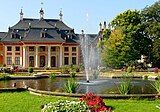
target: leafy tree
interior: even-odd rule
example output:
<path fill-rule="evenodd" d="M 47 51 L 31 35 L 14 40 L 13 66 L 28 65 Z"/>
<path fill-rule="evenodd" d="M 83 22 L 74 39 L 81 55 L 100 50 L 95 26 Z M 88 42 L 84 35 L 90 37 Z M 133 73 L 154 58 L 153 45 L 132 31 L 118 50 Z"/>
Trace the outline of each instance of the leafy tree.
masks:
<path fill-rule="evenodd" d="M 124 47 L 123 44 L 124 46 L 124 37 L 125 37 L 121 29 L 115 29 L 117 30 L 113 30 L 108 40 L 105 42 L 104 49 L 102 52 L 102 59 L 105 65 L 109 66 L 107 67 L 112 67 L 117 68 L 122 64 L 124 63 L 123 60 L 125 56 L 125 52 L 122 50 L 127 50 L 127 46 Z M 124 48 L 126 49 L 123 49 Z"/>
<path fill-rule="evenodd" d="M 141 24 L 141 18 L 140 11 L 135 10 L 135 11 L 128 10 L 123 13 L 122 13 L 115 18 L 111 23 L 112 26 L 115 30 L 117 27 L 121 27 L 123 31 L 126 36 L 125 39 L 126 37 L 126 43 L 131 44 L 129 45 L 132 51 L 136 54 L 136 58 L 141 58 L 139 57 L 143 54 L 144 55 L 149 55 L 147 54 L 148 46 L 149 42 L 150 44 L 150 39 L 144 36 L 143 31 L 143 26 Z"/>
<path fill-rule="evenodd" d="M 104 29 L 102 33 L 103 39 L 103 40 L 107 40 L 109 37 L 111 33 L 111 30 L 109 28 L 105 28 L 107 29 Z"/>
<path fill-rule="evenodd" d="M 143 9 L 141 13 L 142 17 L 142 25 L 144 29 L 144 30 L 143 34 L 147 37 L 151 39 L 150 45 L 150 49 L 153 51 L 148 54 L 151 54 L 151 57 L 154 57 L 150 60 L 152 60 L 154 65 L 156 66 L 160 66 L 160 1 L 159 1 L 154 4 L 150 6 Z"/>
<path fill-rule="evenodd" d="M 149 39 L 144 37 L 143 34 L 143 30 L 141 24 L 141 17 L 140 12 L 135 10 L 135 11 L 128 10 L 118 15 L 111 23 L 112 28 L 113 30 L 110 35 L 108 41 L 107 39 L 105 43 L 105 48 L 102 54 L 102 58 L 107 66 L 118 67 L 120 67 L 125 64 L 129 64 L 132 63 L 138 59 L 140 59 L 140 57 L 141 55 L 146 53 L 146 50 L 148 50 L 148 45 Z"/>

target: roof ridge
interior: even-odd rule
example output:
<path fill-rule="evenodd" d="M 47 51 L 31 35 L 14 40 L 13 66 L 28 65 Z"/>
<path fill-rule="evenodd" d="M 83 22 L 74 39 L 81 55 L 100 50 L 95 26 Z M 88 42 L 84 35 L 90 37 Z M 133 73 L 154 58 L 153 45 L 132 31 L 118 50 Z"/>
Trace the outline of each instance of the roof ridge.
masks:
<path fill-rule="evenodd" d="M 48 28 L 49 25 L 49 28 L 55 28 L 43 19 L 40 19 L 37 23 L 31 26 L 32 28 L 39 28 L 38 26 L 40 26 L 40 22 L 43 22 L 43 23 L 41 23 L 42 24 L 48 25 L 46 28 Z M 43 28 L 43 27 L 40 27 L 40 28 Z M 45 26 L 44 27 L 45 27 Z"/>

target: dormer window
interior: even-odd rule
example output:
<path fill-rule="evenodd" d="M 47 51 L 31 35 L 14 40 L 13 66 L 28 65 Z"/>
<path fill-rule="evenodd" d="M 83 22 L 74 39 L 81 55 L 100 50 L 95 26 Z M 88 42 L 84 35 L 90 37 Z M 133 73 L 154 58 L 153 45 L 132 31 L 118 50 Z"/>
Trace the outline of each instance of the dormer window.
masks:
<path fill-rule="evenodd" d="M 46 33 L 47 29 L 42 29 L 41 34 L 40 33 L 41 38 L 45 38 L 46 37 Z"/>
<path fill-rule="evenodd" d="M 41 32 L 41 38 L 45 38 L 46 37 L 46 33 L 45 32 Z"/>
<path fill-rule="evenodd" d="M 16 33 L 11 33 L 11 38 L 16 38 Z"/>

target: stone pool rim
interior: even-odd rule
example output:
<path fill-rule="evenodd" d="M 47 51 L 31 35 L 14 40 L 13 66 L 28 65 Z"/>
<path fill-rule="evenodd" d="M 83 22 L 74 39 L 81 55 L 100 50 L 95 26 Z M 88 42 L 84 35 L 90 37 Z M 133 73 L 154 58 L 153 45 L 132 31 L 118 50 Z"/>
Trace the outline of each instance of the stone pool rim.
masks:
<path fill-rule="evenodd" d="M 129 94 L 125 95 L 117 94 L 95 94 L 105 99 L 123 99 L 138 98 L 160 98 L 160 94 Z M 42 96 L 58 96 L 73 97 L 80 97 L 85 94 L 75 93 L 69 93 L 55 92 L 47 91 L 39 90 L 31 88 L 28 88 L 28 90 L 30 93 L 31 94 Z"/>

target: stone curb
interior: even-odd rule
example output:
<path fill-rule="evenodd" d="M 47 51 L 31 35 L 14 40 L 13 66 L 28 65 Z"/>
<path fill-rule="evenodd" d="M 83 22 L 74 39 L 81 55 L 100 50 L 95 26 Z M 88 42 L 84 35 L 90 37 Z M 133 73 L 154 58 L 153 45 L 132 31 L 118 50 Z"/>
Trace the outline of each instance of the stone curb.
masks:
<path fill-rule="evenodd" d="M 138 98 L 160 98 L 160 95 L 156 94 L 131 94 L 125 95 L 115 94 L 111 95 L 113 94 L 104 94 L 106 95 L 102 94 L 98 94 L 96 95 L 103 97 L 101 98 L 112 99 L 123 99 Z M 55 96 L 59 96 L 74 97 L 80 97 L 85 94 L 77 94 L 67 93 L 53 92 L 47 91 L 37 90 L 32 88 L 28 88 L 28 91 L 32 94 L 43 96 L 48 95 Z"/>

